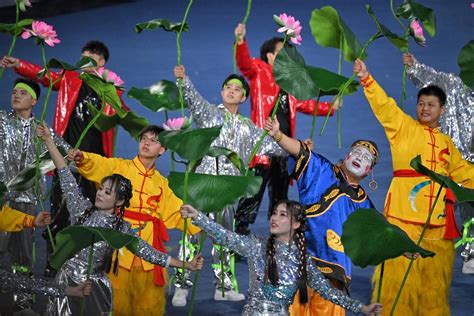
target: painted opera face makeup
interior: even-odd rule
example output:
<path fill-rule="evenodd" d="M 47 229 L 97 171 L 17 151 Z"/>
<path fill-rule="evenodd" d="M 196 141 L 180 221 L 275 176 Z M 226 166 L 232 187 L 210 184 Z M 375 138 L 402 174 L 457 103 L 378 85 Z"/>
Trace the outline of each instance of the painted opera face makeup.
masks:
<path fill-rule="evenodd" d="M 375 159 L 368 149 L 362 146 L 354 146 L 351 150 L 344 161 L 344 164 L 346 168 L 350 173 L 359 178 L 362 178 L 368 175 L 370 171 L 373 164 L 374 159 Z"/>

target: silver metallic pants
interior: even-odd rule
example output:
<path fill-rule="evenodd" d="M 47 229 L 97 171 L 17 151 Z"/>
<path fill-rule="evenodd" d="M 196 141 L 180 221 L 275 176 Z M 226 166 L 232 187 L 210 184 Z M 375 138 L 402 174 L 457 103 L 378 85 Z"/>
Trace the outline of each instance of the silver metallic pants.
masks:
<path fill-rule="evenodd" d="M 238 291 L 238 286 L 235 275 L 234 260 L 234 254 L 225 248 L 222 249 L 222 261 L 221 258 L 221 246 L 217 244 L 214 244 L 211 252 L 212 256 L 212 266 L 214 273 L 214 282 L 216 289 L 221 289 L 223 283 L 225 291 L 233 290 Z M 217 213 L 210 213 L 209 217 L 213 220 L 218 222 L 225 228 L 234 232 L 234 220 L 235 210 L 234 206 L 229 206 L 224 208 L 220 215 Z M 191 261 L 199 247 L 199 241 L 197 236 L 189 236 L 187 241 L 185 244 L 185 261 Z M 182 279 L 182 269 L 175 269 L 175 277 L 176 279 L 174 283 L 176 287 L 183 288 Z M 193 282 L 190 271 L 186 269 L 185 273 L 185 281 L 184 288 L 190 288 L 193 286 Z M 183 246 L 181 243 L 179 251 L 178 258 L 183 261 Z"/>

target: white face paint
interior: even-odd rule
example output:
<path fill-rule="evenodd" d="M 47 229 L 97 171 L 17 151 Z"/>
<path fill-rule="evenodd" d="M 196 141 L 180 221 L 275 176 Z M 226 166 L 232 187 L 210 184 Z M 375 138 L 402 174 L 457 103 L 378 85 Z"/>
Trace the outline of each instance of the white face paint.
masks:
<path fill-rule="evenodd" d="M 352 174 L 357 177 L 363 177 L 367 176 L 371 168 L 374 157 L 366 147 L 362 146 L 354 146 L 351 150 L 344 161 L 344 164 L 347 170 Z"/>

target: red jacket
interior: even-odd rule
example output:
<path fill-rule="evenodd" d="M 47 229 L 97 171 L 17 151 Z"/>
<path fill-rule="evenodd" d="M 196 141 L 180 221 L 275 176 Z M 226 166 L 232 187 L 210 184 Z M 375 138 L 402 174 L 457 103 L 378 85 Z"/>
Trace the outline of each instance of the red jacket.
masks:
<path fill-rule="evenodd" d="M 58 135 L 63 136 L 76 103 L 77 98 L 83 81 L 79 77 L 79 73 L 75 71 L 65 71 L 63 76 L 60 81 L 53 86 L 53 89 L 58 91 L 56 110 L 53 122 L 53 129 Z M 49 80 L 48 76 L 44 76 L 44 78 L 40 80 L 36 77 L 36 74 L 43 69 L 42 67 L 28 62 L 24 60 L 20 60 L 20 66 L 14 70 L 20 75 L 39 82 L 45 86 L 49 86 Z M 102 133 L 102 138 L 103 150 L 106 157 L 111 157 L 113 153 L 115 129 L 111 129 Z M 105 105 L 104 114 L 112 115 L 116 112 L 110 105 Z M 57 80 L 62 73 L 50 71 L 53 82 Z M 121 96 L 122 92 L 121 90 L 117 90 L 117 95 Z M 126 109 L 126 106 L 122 102 L 122 106 Z"/>
<path fill-rule="evenodd" d="M 256 58 L 252 59 L 246 41 L 241 44 L 237 45 L 236 56 L 237 65 L 241 73 L 250 81 L 251 113 L 251 119 L 257 126 L 262 128 L 266 120 L 270 115 L 276 101 L 280 89 L 274 79 L 272 70 L 272 66 L 260 59 Z M 291 136 L 295 137 L 296 112 L 301 112 L 312 116 L 316 107 L 316 100 L 299 101 L 293 96 L 288 94 L 290 127 Z M 326 116 L 330 108 L 330 102 L 319 102 L 317 112 L 317 116 Z M 269 158 L 266 156 L 259 156 L 254 159 L 254 164 L 258 164 L 269 165 Z M 332 110 L 331 115 L 334 115 Z"/>

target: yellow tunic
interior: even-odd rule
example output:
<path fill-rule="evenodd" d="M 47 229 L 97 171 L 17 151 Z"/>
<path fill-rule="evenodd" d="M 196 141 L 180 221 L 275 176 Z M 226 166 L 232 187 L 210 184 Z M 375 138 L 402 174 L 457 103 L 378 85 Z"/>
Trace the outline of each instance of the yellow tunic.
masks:
<path fill-rule="evenodd" d="M 467 187 L 473 187 L 474 175 L 473 165 L 462 159 L 459 151 L 455 148 L 451 139 L 436 128 L 430 129 L 402 112 L 393 99 L 388 97 L 382 88 L 369 76 L 363 83 L 366 97 L 375 115 L 384 128 L 391 147 L 394 174 L 398 174 L 392 180 L 385 202 L 384 213 L 390 223 L 397 225 L 406 232 L 414 242 L 418 240 L 432 204 L 440 186 L 422 176 L 413 176 L 413 170 L 409 164 L 412 158 L 420 154 L 422 163 L 435 172 L 450 176 L 457 182 Z M 448 299 L 454 259 L 454 251 L 453 242 L 444 238 L 446 224 L 444 199 L 445 193 L 443 189 L 423 240 L 419 246 L 437 253 L 433 258 L 416 259 L 396 307 L 394 315 L 447 316 L 451 314 Z M 381 299 L 384 309 L 383 315 L 389 315 L 394 300 L 410 261 L 402 256 L 385 262 Z M 372 299 L 376 300 L 379 284 L 380 266 L 377 266 L 373 275 L 373 292 Z M 411 177 L 399 177 L 403 171 Z"/>
<path fill-rule="evenodd" d="M 105 177 L 115 173 L 119 174 L 129 179 L 132 183 L 133 195 L 128 209 L 132 211 L 146 214 L 160 218 L 168 229 L 177 228 L 182 230 L 184 222 L 179 211 L 183 201 L 176 197 L 168 185 L 168 180 L 153 168 L 147 171 L 137 156 L 132 160 L 117 158 L 106 158 L 96 154 L 84 152 L 84 159 L 78 165 L 80 173 L 89 180 L 99 183 Z M 149 222 L 140 222 L 132 219 L 126 218 L 142 239 L 152 245 L 153 239 L 153 225 Z M 134 255 L 125 249 L 119 260 L 120 266 L 130 271 L 134 260 Z M 194 234 L 200 231 L 200 229 L 188 223 L 188 234 Z M 150 263 L 141 261 L 144 271 L 151 271 L 154 266 Z"/>
<path fill-rule="evenodd" d="M 1 208 L 0 215 L 0 231 L 15 232 L 21 231 L 26 228 L 30 228 L 34 227 L 34 221 L 35 217 L 16 210 L 11 208 L 5 205 Z"/>
<path fill-rule="evenodd" d="M 458 183 L 470 188 L 474 187 L 474 165 L 462 159 L 460 152 L 455 147 L 450 137 L 440 132 L 438 128 L 428 128 L 402 111 L 393 99 L 388 97 L 385 92 L 370 75 L 363 83 L 366 97 L 375 115 L 384 128 L 385 132 L 390 144 L 394 173 L 398 170 L 413 170 L 410 166 L 410 162 L 415 156 L 420 155 L 423 165 L 436 172 L 450 177 Z M 426 177 L 393 177 L 386 199 L 384 210 L 385 216 L 396 218 L 405 222 L 417 224 L 424 224 L 427 218 L 429 210 L 439 189 L 439 185 L 431 181 Z M 446 225 L 445 214 L 445 205 L 444 200 L 445 190 L 443 189 L 432 216 L 430 224 L 433 228 Z"/>

